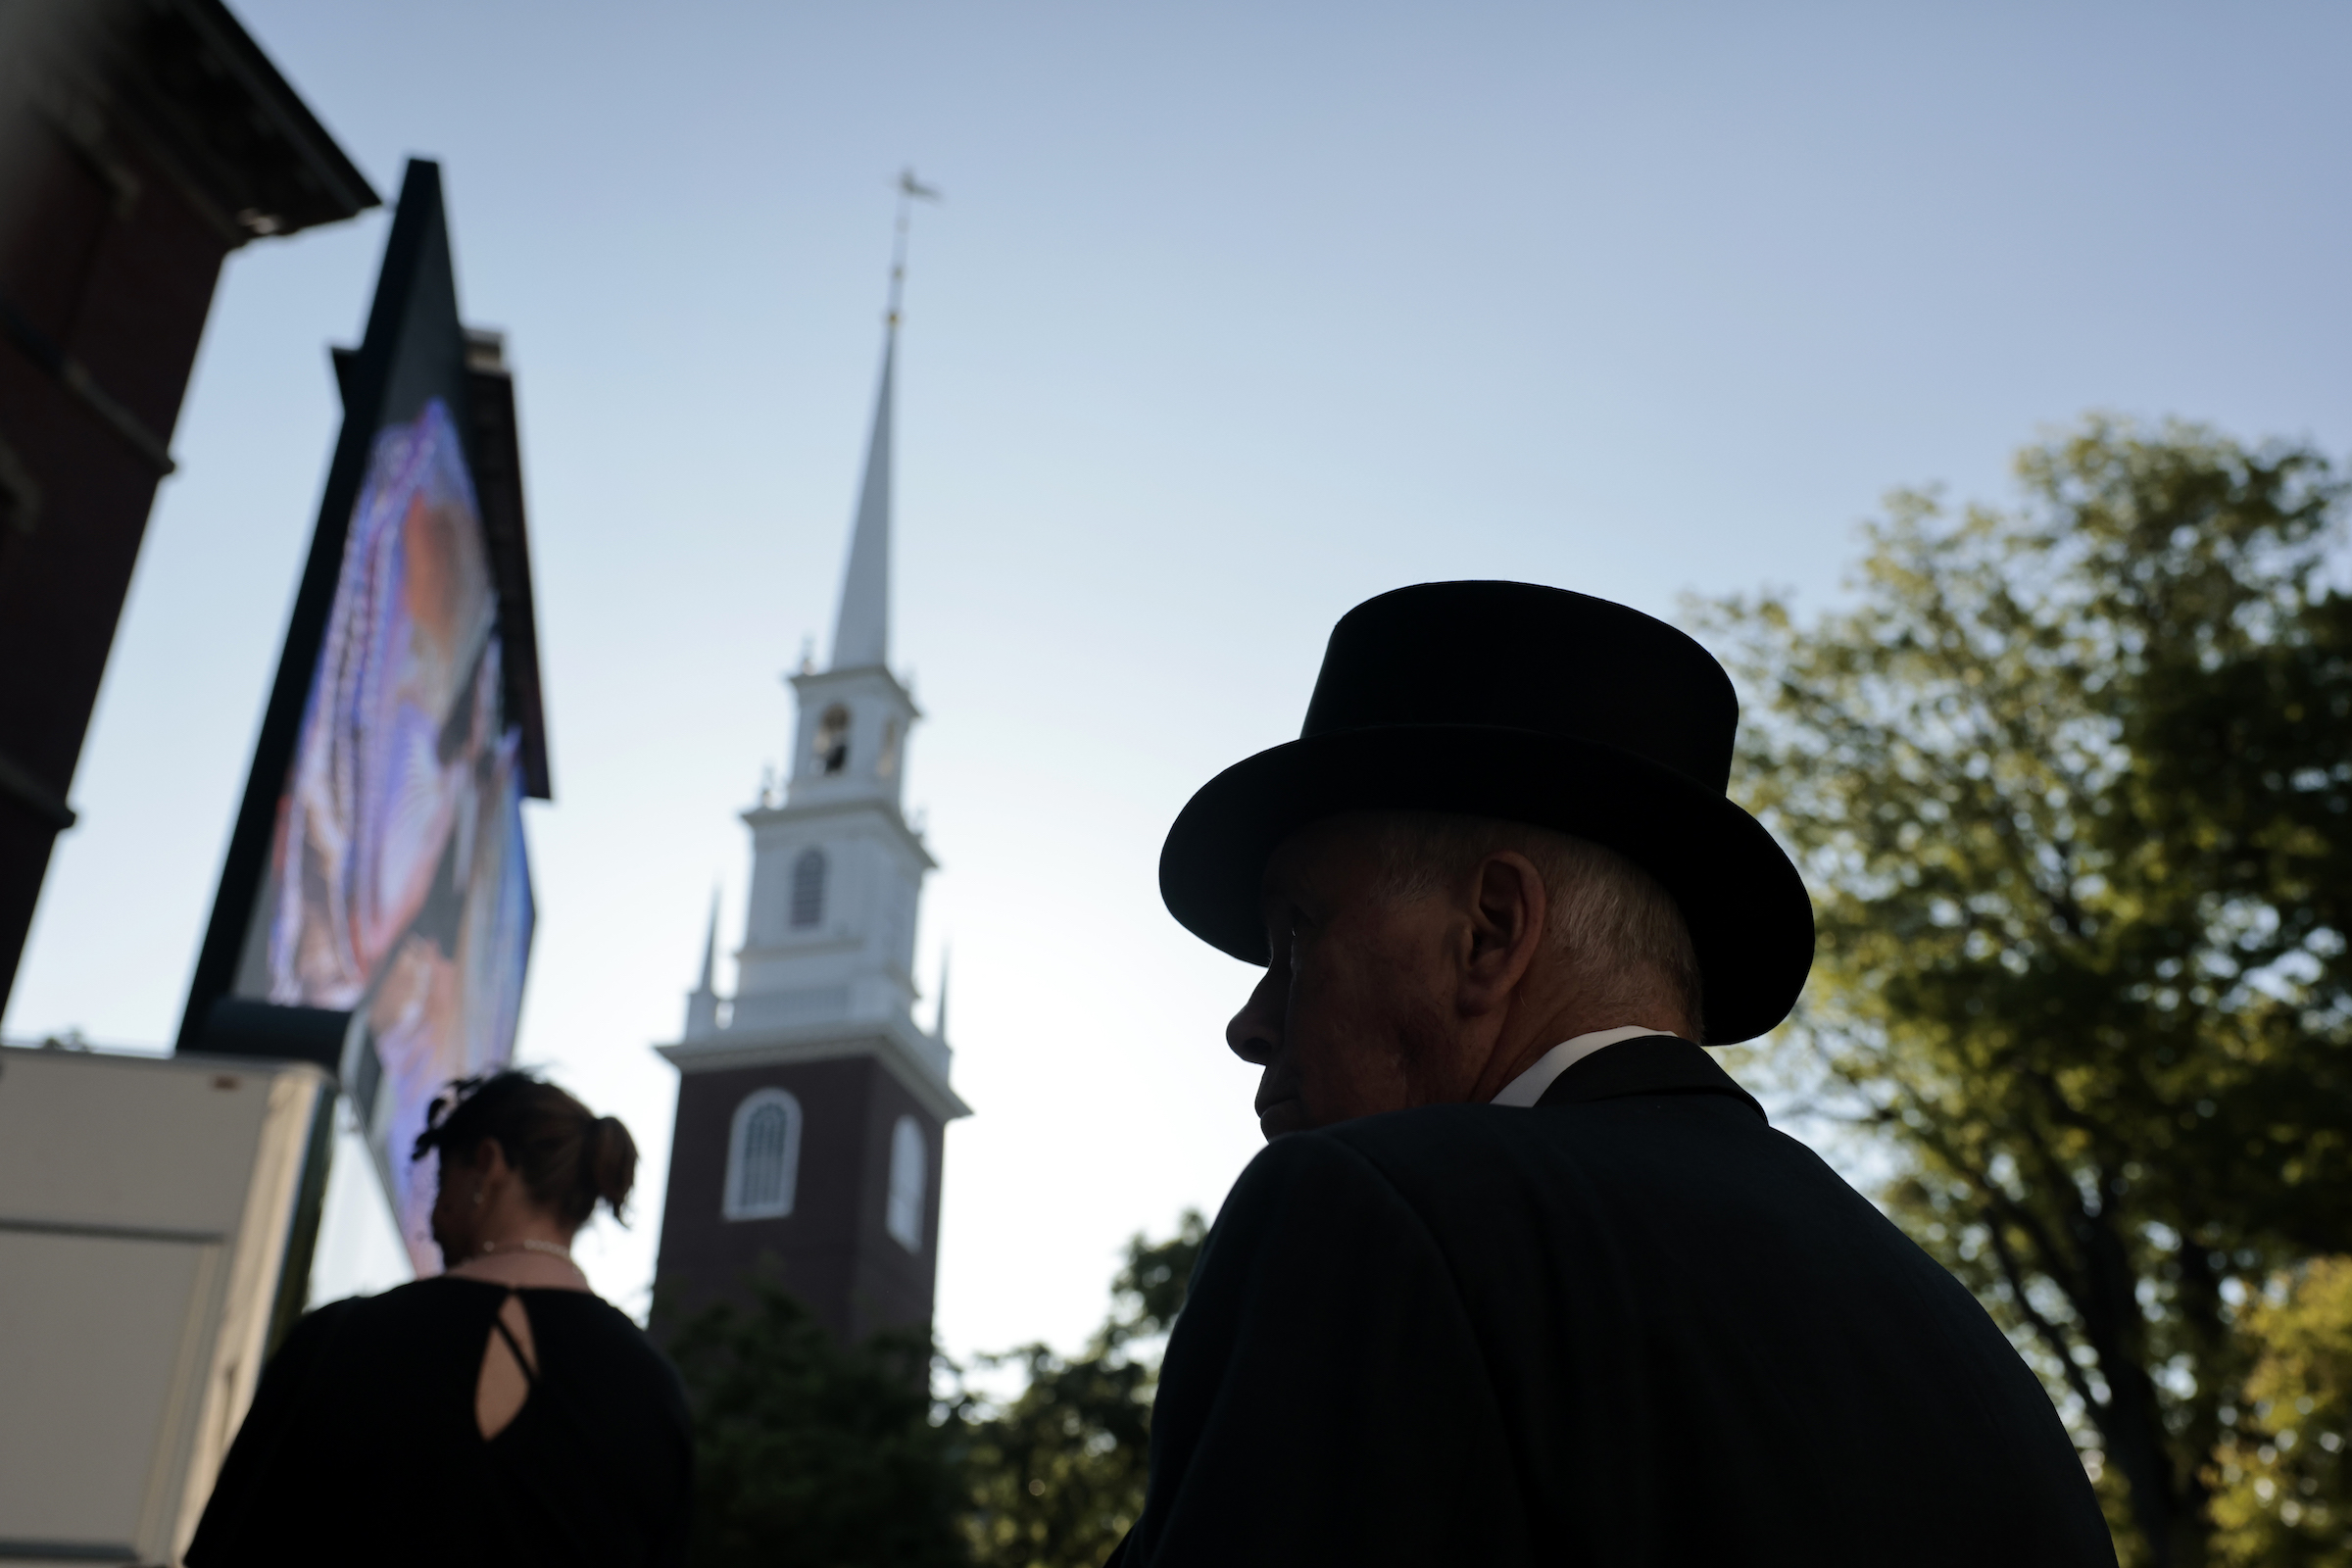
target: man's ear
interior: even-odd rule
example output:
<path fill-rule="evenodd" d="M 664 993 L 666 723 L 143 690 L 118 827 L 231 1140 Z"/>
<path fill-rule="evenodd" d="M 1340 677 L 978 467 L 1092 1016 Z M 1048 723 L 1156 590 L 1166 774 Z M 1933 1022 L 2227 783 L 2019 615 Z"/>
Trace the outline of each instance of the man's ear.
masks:
<path fill-rule="evenodd" d="M 1537 869 L 1526 856 L 1507 850 L 1485 856 L 1474 871 L 1471 887 L 1469 941 L 1458 992 L 1459 1004 L 1465 1012 L 1482 1013 L 1501 1006 L 1531 967 L 1543 938 L 1548 912 L 1548 894 Z"/>

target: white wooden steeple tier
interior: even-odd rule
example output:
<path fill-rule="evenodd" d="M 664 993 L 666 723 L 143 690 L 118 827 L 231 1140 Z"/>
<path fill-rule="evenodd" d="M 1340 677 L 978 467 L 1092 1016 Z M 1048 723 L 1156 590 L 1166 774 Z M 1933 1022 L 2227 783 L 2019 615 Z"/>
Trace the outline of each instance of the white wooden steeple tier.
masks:
<path fill-rule="evenodd" d="M 903 1023 L 919 1048 L 923 1064 L 945 1089 L 951 1060 L 944 1044 L 913 1030 L 914 942 L 922 879 L 937 864 L 906 820 L 900 804 L 902 763 L 907 731 L 919 714 L 904 688 L 886 668 L 869 667 L 793 676 L 801 709 L 798 754 L 783 803 L 743 812 L 754 839 L 754 864 L 730 1032 L 870 1021 Z"/>

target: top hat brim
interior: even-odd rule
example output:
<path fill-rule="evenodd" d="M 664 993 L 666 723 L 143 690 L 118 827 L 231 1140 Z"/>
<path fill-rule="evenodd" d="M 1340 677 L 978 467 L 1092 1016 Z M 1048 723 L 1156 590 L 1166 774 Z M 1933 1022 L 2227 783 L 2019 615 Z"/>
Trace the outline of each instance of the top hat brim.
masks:
<path fill-rule="evenodd" d="M 1281 841 L 1314 820 L 1354 810 L 1426 810 L 1493 817 L 1547 828 L 1606 846 L 1650 873 L 1677 903 L 1692 940 L 1702 981 L 1707 1043 L 1731 1044 L 1760 1036 L 1788 1016 L 1811 966 L 1815 933 L 1810 900 L 1795 867 L 1761 823 L 1735 803 L 1675 770 L 1607 745 L 1573 737 L 1498 726 L 1405 723 L 1329 732 L 1279 745 L 1229 767 L 1197 792 L 1172 826 L 1159 860 L 1162 898 L 1179 922 L 1210 945 L 1250 964 L 1269 962 L 1260 889 L 1266 863 Z"/>

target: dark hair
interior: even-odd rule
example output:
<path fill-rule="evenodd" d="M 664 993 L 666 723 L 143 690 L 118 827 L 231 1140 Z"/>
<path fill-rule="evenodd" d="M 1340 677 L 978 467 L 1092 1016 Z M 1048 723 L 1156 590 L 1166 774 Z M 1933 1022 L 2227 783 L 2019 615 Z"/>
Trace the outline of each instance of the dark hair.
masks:
<path fill-rule="evenodd" d="M 582 1102 L 564 1090 L 524 1072 L 512 1070 L 451 1082 L 429 1109 L 426 1125 L 416 1141 L 412 1158 L 419 1161 L 434 1148 L 459 1162 L 470 1160 L 484 1141 L 495 1141 L 536 1200 L 554 1210 L 564 1225 L 575 1229 L 587 1221 L 601 1199 L 619 1219 L 634 1179 L 638 1154 L 631 1135 L 617 1118 L 594 1116 Z"/>

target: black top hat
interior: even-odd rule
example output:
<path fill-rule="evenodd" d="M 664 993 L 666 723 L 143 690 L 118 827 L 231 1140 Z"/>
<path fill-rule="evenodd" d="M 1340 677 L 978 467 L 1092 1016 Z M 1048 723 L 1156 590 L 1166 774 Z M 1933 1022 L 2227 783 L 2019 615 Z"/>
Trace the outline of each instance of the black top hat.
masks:
<path fill-rule="evenodd" d="M 1679 904 L 1697 953 L 1709 1043 L 1736 1043 L 1767 1032 L 1791 1009 L 1813 959 L 1811 904 L 1796 869 L 1760 823 L 1725 796 L 1739 712 L 1731 681 L 1710 654 L 1681 631 L 1622 605 L 1537 584 L 1467 581 L 1404 587 L 1360 604 L 1336 624 L 1299 738 L 1230 766 L 1195 795 L 1172 826 L 1159 862 L 1162 898 L 1179 922 L 1216 948 L 1253 964 L 1269 962 L 1259 891 L 1266 860 L 1283 838 L 1315 819 L 1357 809 L 1440 810 L 1528 822 L 1605 845 L 1650 872 Z"/>

